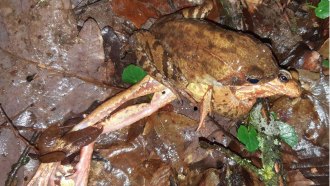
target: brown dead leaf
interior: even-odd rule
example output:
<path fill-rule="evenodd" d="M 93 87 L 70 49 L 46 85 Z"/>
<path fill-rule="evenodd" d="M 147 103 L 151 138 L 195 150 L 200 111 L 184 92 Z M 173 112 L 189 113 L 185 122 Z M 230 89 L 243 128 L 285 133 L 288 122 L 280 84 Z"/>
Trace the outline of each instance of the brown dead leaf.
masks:
<path fill-rule="evenodd" d="M 177 176 L 175 176 L 173 175 L 172 168 L 169 166 L 162 166 L 155 172 L 152 179 L 151 180 L 150 185 L 152 186 L 167 185 L 171 185 L 171 180 Z"/>
<path fill-rule="evenodd" d="M 316 184 L 314 182 L 310 180 L 305 178 L 302 173 L 298 170 L 291 170 L 293 171 L 289 171 L 288 174 L 287 180 L 288 182 L 288 186 L 295 186 L 308 185 L 312 185 Z"/>
<path fill-rule="evenodd" d="M 322 45 L 319 49 L 318 51 L 322 56 L 322 57 L 326 59 L 327 58 L 329 58 L 329 37 Z"/>
<path fill-rule="evenodd" d="M 150 18 L 156 18 L 160 15 L 158 11 L 154 9 L 149 7 L 149 5 L 138 0 L 113 0 L 111 5 L 112 5 L 113 10 L 117 15 L 122 16 L 129 20 L 133 22 L 134 25 L 138 28 L 140 28 L 142 24 L 143 24 Z"/>
<path fill-rule="evenodd" d="M 84 24 L 77 38 L 77 42 L 70 48 L 67 54 L 68 56 L 68 62 L 61 65 L 66 69 L 77 75 L 84 76 L 94 79 L 100 82 L 105 82 L 107 78 L 106 75 L 106 70 L 104 66 L 105 64 L 105 58 L 103 46 L 103 39 L 99 28 L 96 22 L 92 19 L 88 19 Z"/>
<path fill-rule="evenodd" d="M 183 7 L 192 6 L 193 1 L 192 3 L 191 1 L 179 0 L 172 3 L 174 4 L 169 4 L 169 1 L 163 0 L 153 0 L 149 1 L 145 0 L 112 0 L 111 3 L 112 8 L 115 14 L 119 15 L 117 16 L 122 16 L 126 19 L 131 21 L 137 28 L 141 28 L 142 25 L 150 18 L 158 18 L 162 15 L 163 15 L 175 12 L 178 10 L 182 9 Z"/>
<path fill-rule="evenodd" d="M 262 0 L 243 0 L 248 8 L 248 10 L 250 13 L 254 13 L 257 9 L 257 8 L 262 2 Z"/>
<path fill-rule="evenodd" d="M 157 154 L 163 161 L 172 163 L 172 166 L 176 167 L 182 165 L 183 155 L 186 145 L 197 139 L 198 136 L 195 130 L 197 122 L 193 120 L 182 115 L 171 112 L 159 112 L 152 115 L 148 118 L 146 127 L 149 131 L 149 134 L 144 133 L 146 137 L 154 142 L 149 144 L 156 150 Z M 152 127 L 154 131 L 150 131 Z"/>

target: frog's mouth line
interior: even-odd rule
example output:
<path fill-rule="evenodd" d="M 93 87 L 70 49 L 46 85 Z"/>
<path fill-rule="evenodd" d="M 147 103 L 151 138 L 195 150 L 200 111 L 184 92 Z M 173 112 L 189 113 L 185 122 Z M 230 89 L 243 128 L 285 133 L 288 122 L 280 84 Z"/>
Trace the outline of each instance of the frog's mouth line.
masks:
<path fill-rule="evenodd" d="M 300 96 L 302 91 L 298 83 L 294 80 L 290 80 L 286 83 L 282 82 L 277 78 L 274 79 L 274 80 L 264 83 L 256 85 L 252 85 L 250 84 L 239 86 L 235 86 L 231 87 L 236 97 L 237 97 L 242 100 L 254 98 L 259 98 L 272 96 L 277 95 L 285 95 L 291 97 L 298 97 Z"/>

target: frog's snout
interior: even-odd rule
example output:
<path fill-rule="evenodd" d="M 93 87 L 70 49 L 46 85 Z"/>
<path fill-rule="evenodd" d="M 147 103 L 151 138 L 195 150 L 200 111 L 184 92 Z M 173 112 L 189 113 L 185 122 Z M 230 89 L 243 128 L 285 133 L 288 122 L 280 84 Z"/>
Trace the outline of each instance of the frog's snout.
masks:
<path fill-rule="evenodd" d="M 281 93 L 290 97 L 298 97 L 301 95 L 302 91 L 302 89 L 298 81 L 298 77 L 296 73 L 296 71 L 289 72 L 289 71 L 281 69 L 279 72 L 278 77 L 278 81 L 273 82 L 275 83 L 274 86 L 280 88 L 278 89 L 282 89 Z"/>
<path fill-rule="evenodd" d="M 297 81 L 296 81 L 292 79 L 290 80 L 286 83 L 285 82 L 284 92 L 283 90 L 284 95 L 286 95 L 290 97 L 300 97 L 301 93 L 302 93 L 302 89 Z"/>
<path fill-rule="evenodd" d="M 280 70 L 278 76 L 272 80 L 268 82 L 260 84 L 248 84 L 240 86 L 236 86 L 232 87 L 231 88 L 237 98 L 244 100 L 252 98 L 259 98 L 272 96 L 277 95 L 283 95 L 291 97 L 298 97 L 302 94 L 302 90 L 299 83 L 292 75 L 289 71 L 284 70 Z"/>

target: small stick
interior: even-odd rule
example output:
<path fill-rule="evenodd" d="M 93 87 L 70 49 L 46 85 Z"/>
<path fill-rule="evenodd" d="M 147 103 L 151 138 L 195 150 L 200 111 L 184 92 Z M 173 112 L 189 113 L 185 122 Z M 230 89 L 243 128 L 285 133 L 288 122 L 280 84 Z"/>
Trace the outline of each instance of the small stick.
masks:
<path fill-rule="evenodd" d="M 13 165 L 11 170 L 8 174 L 8 176 L 5 182 L 5 186 L 9 186 L 13 185 L 13 183 L 18 171 L 20 168 L 21 167 L 27 164 L 29 160 L 28 157 L 28 153 L 30 152 L 31 148 L 32 147 L 27 145 L 21 155 L 17 162 Z M 38 138 L 40 134 L 40 132 L 34 132 L 32 137 L 31 138 L 31 143 L 34 143 Z"/>
<path fill-rule="evenodd" d="M 36 152 L 38 152 L 38 151 L 34 146 L 34 145 L 29 142 L 26 138 L 19 133 L 17 128 L 16 127 L 13 123 L 12 121 L 6 113 L 3 107 L 2 108 L 2 104 L 0 102 L 0 107 L 1 113 L 0 113 L 6 120 L 9 125 L 9 126 L 12 130 L 15 136 L 16 137 L 22 141 L 25 145 L 30 147 L 31 148 Z"/>

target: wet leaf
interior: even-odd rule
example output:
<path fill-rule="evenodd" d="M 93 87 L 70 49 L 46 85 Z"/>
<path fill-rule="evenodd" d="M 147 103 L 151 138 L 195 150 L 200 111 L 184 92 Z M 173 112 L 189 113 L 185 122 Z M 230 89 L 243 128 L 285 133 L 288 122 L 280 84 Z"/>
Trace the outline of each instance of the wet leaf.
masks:
<path fill-rule="evenodd" d="M 316 16 L 322 19 L 325 19 L 329 17 L 329 0 L 321 0 L 317 6 L 317 9 L 316 7 L 315 12 Z"/>
<path fill-rule="evenodd" d="M 64 63 L 63 66 L 71 71 L 71 72 L 81 76 L 82 77 L 95 79 L 95 81 L 105 82 L 107 80 L 104 59 L 105 54 L 104 53 L 103 44 L 104 42 L 102 36 L 101 31 L 97 23 L 94 19 L 89 18 L 84 24 L 78 35 L 77 40 L 68 51 L 68 63 Z"/>
<path fill-rule="evenodd" d="M 280 135 L 281 139 L 286 142 L 286 143 L 292 147 L 294 147 L 298 142 L 298 137 L 297 133 L 296 133 L 294 128 L 288 124 L 281 122 L 279 123 Z"/>
<path fill-rule="evenodd" d="M 259 142 L 257 138 L 257 132 L 255 128 L 251 126 L 247 127 L 243 125 L 241 125 L 238 130 L 237 135 L 238 139 L 244 144 L 246 148 L 249 152 L 253 152 L 257 150 L 259 145 Z"/>
<path fill-rule="evenodd" d="M 137 66 L 130 64 L 132 65 L 127 66 L 124 70 L 122 76 L 122 81 L 126 83 L 133 84 L 137 83 L 138 82 L 144 78 L 147 74 L 143 69 Z"/>

